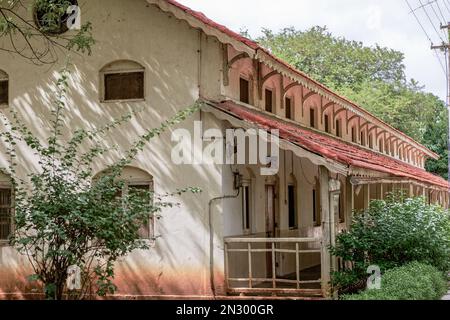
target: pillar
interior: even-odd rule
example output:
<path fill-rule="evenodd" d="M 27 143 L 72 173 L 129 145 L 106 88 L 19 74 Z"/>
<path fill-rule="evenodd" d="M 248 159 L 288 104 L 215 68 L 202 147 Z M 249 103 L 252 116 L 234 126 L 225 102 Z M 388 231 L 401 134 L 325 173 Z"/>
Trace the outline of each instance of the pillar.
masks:
<path fill-rule="evenodd" d="M 322 247 L 321 270 L 322 288 L 322 292 L 324 297 L 330 297 L 331 293 L 329 284 L 330 280 L 331 262 L 331 255 L 328 248 L 331 244 L 331 227 L 335 226 L 330 224 L 334 218 L 332 219 L 330 213 L 329 173 L 326 167 L 320 166 L 319 169 L 320 193 L 320 202 L 322 225 Z"/>
<path fill-rule="evenodd" d="M 345 196 L 345 213 L 346 223 L 347 227 L 349 227 L 352 219 L 353 219 L 354 204 L 354 186 L 351 184 L 350 177 L 346 177 Z"/>

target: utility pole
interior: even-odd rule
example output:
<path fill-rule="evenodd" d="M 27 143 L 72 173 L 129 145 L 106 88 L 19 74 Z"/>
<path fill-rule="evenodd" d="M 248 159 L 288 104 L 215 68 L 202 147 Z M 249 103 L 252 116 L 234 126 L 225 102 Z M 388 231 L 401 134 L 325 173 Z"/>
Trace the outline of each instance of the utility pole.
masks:
<path fill-rule="evenodd" d="M 436 50 L 440 50 L 446 52 L 446 55 L 448 59 L 446 72 L 447 74 L 447 106 L 449 122 L 448 125 L 448 138 L 447 142 L 449 155 L 448 158 L 448 180 L 450 184 L 450 69 L 449 71 L 450 65 L 450 22 L 446 25 L 441 25 L 441 30 L 447 29 L 448 38 L 448 42 L 438 46 L 432 46 L 431 49 Z M 450 192 L 450 190 L 447 191 Z"/>

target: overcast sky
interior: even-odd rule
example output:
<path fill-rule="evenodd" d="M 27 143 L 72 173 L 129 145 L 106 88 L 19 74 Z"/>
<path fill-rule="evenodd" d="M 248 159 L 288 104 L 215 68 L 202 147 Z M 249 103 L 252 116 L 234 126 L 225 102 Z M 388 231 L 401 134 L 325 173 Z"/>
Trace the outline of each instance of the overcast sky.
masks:
<path fill-rule="evenodd" d="M 446 95 L 446 88 L 445 75 L 436 55 L 430 48 L 430 42 L 411 13 L 405 0 L 251 0 L 177 0 L 195 10 L 201 11 L 214 20 L 236 31 L 246 28 L 253 37 L 260 35 L 260 30 L 264 27 L 274 30 L 278 30 L 284 27 L 293 26 L 299 29 L 305 29 L 315 25 L 327 26 L 332 33 L 338 36 L 343 36 L 348 39 L 361 41 L 368 45 L 378 44 L 401 51 L 405 54 L 407 77 L 417 79 L 429 91 L 445 99 Z M 433 27 L 424 10 L 420 9 L 416 11 L 418 17 L 432 41 L 439 45 L 440 41 L 439 34 L 444 40 L 447 36 L 439 30 L 439 24 L 445 20 L 450 21 L 450 0 L 408 0 L 414 9 L 424 3 L 429 17 L 436 26 L 437 32 Z M 442 63 L 445 59 L 443 54 L 439 53 Z M 430 1 L 433 5 L 425 5 Z"/>

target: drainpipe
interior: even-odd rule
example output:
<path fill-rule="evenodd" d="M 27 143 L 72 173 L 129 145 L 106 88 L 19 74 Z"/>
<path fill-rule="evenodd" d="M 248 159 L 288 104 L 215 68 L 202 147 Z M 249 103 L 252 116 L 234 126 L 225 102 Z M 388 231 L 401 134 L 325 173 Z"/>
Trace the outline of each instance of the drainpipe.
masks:
<path fill-rule="evenodd" d="M 209 201 L 209 211 L 208 216 L 209 232 L 210 260 L 210 285 L 212 293 L 214 298 L 216 298 L 216 291 L 214 275 L 214 230 L 212 220 L 212 204 L 217 201 L 221 200 L 230 199 L 235 199 L 239 197 L 240 193 L 240 188 L 239 188 L 236 195 L 227 195 L 214 198 Z"/>

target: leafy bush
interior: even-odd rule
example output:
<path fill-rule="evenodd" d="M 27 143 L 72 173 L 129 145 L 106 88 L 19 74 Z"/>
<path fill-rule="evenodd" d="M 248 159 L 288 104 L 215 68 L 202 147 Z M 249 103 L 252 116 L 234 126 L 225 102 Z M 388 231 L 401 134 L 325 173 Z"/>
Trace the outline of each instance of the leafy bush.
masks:
<path fill-rule="evenodd" d="M 443 273 L 436 268 L 432 266 L 417 262 L 413 262 L 401 267 L 392 269 L 387 271 L 382 278 L 382 285 L 380 290 L 367 290 L 359 294 L 353 295 L 344 295 L 341 299 L 348 300 L 439 300 L 447 291 L 447 284 Z"/>
<path fill-rule="evenodd" d="M 354 292 L 353 285 L 367 278 L 366 268 L 371 265 L 378 265 L 383 272 L 390 269 L 401 266 L 413 261 L 417 261 L 434 266 L 444 272 L 450 270 L 450 217 L 441 207 L 427 204 L 422 198 L 406 199 L 399 194 L 392 194 L 385 200 L 372 201 L 369 209 L 361 213 L 356 214 L 350 230 L 337 236 L 336 246 L 330 249 L 334 255 L 342 258 L 347 266 L 352 266 L 333 275 L 333 284 L 342 292 Z"/>

